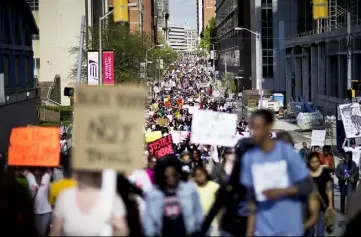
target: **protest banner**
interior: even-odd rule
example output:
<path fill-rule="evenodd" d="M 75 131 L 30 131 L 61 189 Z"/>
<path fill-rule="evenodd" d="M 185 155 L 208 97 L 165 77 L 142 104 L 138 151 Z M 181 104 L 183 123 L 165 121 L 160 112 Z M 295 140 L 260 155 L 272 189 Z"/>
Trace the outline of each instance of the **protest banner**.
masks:
<path fill-rule="evenodd" d="M 223 113 L 206 110 L 198 110 L 197 113 L 193 113 L 191 142 L 197 144 L 213 145 L 226 146 L 234 146 L 235 142 L 234 135 L 236 130 L 237 116 L 236 114 Z"/>
<path fill-rule="evenodd" d="M 311 141 L 311 146 L 321 146 L 321 147 L 325 145 L 326 130 L 312 130 Z"/>
<path fill-rule="evenodd" d="M 147 101 L 147 97 L 145 89 L 136 86 L 108 87 L 99 88 L 82 86 L 77 89 L 78 102 L 75 105 L 75 116 L 74 120 L 75 136 L 74 158 L 72 164 L 74 169 L 96 171 L 107 169 L 113 169 L 119 171 L 129 171 L 143 167 L 142 155 L 143 151 L 139 148 L 144 142 L 144 107 Z"/>
<path fill-rule="evenodd" d="M 162 132 L 160 131 L 152 131 L 150 132 L 146 132 L 145 135 L 145 139 L 147 143 L 152 142 L 162 137 Z"/>
<path fill-rule="evenodd" d="M 166 155 L 175 153 L 174 152 L 173 148 L 173 144 L 172 135 L 170 134 L 157 140 L 148 144 L 148 148 L 150 155 L 152 155 L 158 158 L 161 158 L 165 156 Z"/>
<path fill-rule="evenodd" d="M 8 152 L 8 165 L 19 166 L 32 166 L 51 167 L 55 167 L 59 166 L 60 154 L 60 135 L 58 127 L 45 127 L 30 126 L 26 127 L 21 127 L 12 129 L 10 137 L 10 144 Z"/>

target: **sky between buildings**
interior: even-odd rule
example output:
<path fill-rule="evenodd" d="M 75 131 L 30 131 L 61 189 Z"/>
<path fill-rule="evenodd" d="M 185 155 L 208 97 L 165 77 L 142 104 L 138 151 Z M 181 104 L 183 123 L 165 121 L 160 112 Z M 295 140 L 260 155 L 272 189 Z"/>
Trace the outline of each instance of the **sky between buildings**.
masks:
<path fill-rule="evenodd" d="M 186 24 L 187 29 L 188 28 L 195 29 L 197 28 L 196 17 L 197 19 L 196 12 L 196 0 L 169 0 L 170 16 L 170 24 L 173 25 L 182 25 Z"/>

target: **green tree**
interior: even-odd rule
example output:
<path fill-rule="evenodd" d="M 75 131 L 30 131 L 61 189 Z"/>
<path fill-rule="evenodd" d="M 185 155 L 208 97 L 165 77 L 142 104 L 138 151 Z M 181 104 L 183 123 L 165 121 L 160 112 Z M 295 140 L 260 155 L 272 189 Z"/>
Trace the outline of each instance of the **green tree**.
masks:
<path fill-rule="evenodd" d="M 222 86 L 225 88 L 229 88 L 232 93 L 235 93 L 237 89 L 236 83 L 235 82 L 234 77 L 232 73 L 226 72 L 222 82 Z"/>
<path fill-rule="evenodd" d="M 217 38 L 216 40 L 217 35 L 216 28 L 216 21 L 215 17 L 212 17 L 209 21 L 207 26 L 206 27 L 203 31 L 203 33 L 200 44 L 202 48 L 208 51 L 208 53 L 211 49 L 211 45 L 213 44 L 214 46 L 217 42 Z"/>
<path fill-rule="evenodd" d="M 114 50 L 114 57 L 115 65 L 114 71 L 115 81 L 117 84 L 122 83 L 142 83 L 145 81 L 139 79 L 140 67 L 140 63 L 145 61 L 145 55 L 147 50 L 152 47 L 151 37 L 145 34 L 141 35 L 137 32 L 130 32 L 129 25 L 126 24 L 114 23 L 110 20 L 107 24 L 106 29 L 103 31 L 102 44 L 104 50 Z M 82 80 L 86 82 L 87 76 L 86 50 L 84 45 L 82 72 Z M 92 45 L 94 49 L 98 49 L 98 34 L 89 34 L 89 45 Z M 71 70 L 72 77 L 76 79 L 77 67 L 76 62 Z M 79 47 L 75 46 L 70 49 L 70 54 L 77 55 Z M 89 32 L 98 32 L 98 30 L 90 27 Z M 157 53 L 163 55 L 167 49 L 163 49 Z M 167 60 L 171 60 L 174 58 L 167 58 Z"/>

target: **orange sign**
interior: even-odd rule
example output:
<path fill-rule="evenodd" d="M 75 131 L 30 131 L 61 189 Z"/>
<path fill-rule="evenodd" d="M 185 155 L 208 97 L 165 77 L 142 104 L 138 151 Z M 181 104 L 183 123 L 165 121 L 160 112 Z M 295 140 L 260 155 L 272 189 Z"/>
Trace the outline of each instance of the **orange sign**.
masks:
<path fill-rule="evenodd" d="M 12 129 L 10 139 L 10 144 L 8 154 L 8 165 L 19 166 L 33 166 L 54 167 L 59 166 L 60 154 L 60 133 L 58 127 L 23 127 Z"/>

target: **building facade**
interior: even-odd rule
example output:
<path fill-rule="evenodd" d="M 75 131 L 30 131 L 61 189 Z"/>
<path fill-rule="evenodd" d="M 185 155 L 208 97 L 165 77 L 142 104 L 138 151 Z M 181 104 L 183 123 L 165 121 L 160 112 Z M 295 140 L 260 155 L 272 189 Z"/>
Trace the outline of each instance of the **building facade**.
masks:
<path fill-rule="evenodd" d="M 196 51 L 198 44 L 198 35 L 197 30 L 193 29 L 185 29 L 185 37 L 186 47 L 186 51 L 191 52 L 192 52 Z"/>
<path fill-rule="evenodd" d="M 196 0 L 197 14 L 197 26 L 198 34 L 200 35 L 203 30 L 207 27 L 209 22 L 211 18 L 215 17 L 216 7 L 216 1 L 214 0 Z"/>
<path fill-rule="evenodd" d="M 295 33 L 297 26 L 294 15 L 290 10 L 297 10 L 291 8 L 294 0 L 220 0 L 216 2 L 216 15 L 217 37 L 219 40 L 219 54 L 220 72 L 224 74 L 225 71 L 232 73 L 237 77 L 237 84 L 239 89 L 255 89 L 260 88 L 256 81 L 262 81 L 262 88 L 275 91 L 285 91 L 284 60 L 285 51 L 284 44 L 284 39 Z M 247 29 L 260 34 L 261 40 L 261 48 L 258 47 L 256 41 L 256 35 L 246 30 L 239 31 L 235 31 L 235 27 L 239 27 Z M 256 72 L 261 72 L 261 76 Z M 257 75 L 261 78 L 257 79 Z"/>
<path fill-rule="evenodd" d="M 289 101 L 302 97 L 307 101 L 312 101 L 314 105 L 322 107 L 325 113 L 336 114 L 338 104 L 345 103 L 346 92 L 347 88 L 347 58 L 350 51 L 351 79 L 360 81 L 361 73 L 361 69 L 359 66 L 361 62 L 361 2 L 356 0 L 330 0 L 328 7 L 328 17 L 321 20 L 314 20 L 312 14 L 312 5 L 308 2 L 295 1 L 294 3 L 298 10 L 293 13 L 297 16 L 298 29 L 296 34 L 286 40 L 285 44 L 286 50 L 286 65 L 285 72 L 287 97 Z M 350 12 L 351 34 L 347 35 L 347 12 Z"/>
<path fill-rule="evenodd" d="M 30 9 L 25 0 L 2 0 L 0 3 L 0 115 L 0 152 L 7 153 L 11 129 L 15 127 L 25 126 L 29 124 L 38 124 L 37 111 L 37 100 L 39 97 L 39 93 L 34 75 L 33 53 L 32 42 L 32 35 L 38 34 L 38 30 Z"/>
<path fill-rule="evenodd" d="M 169 13 L 169 0 L 155 0 L 156 2 L 157 7 L 158 11 L 157 18 L 157 24 L 160 29 L 164 27 L 165 27 L 165 14 L 168 13 Z"/>
<path fill-rule="evenodd" d="M 169 28 L 169 30 L 168 43 L 173 50 L 178 51 L 184 51 L 187 49 L 186 40 L 185 27 L 183 26 L 177 26 L 171 25 Z"/>

